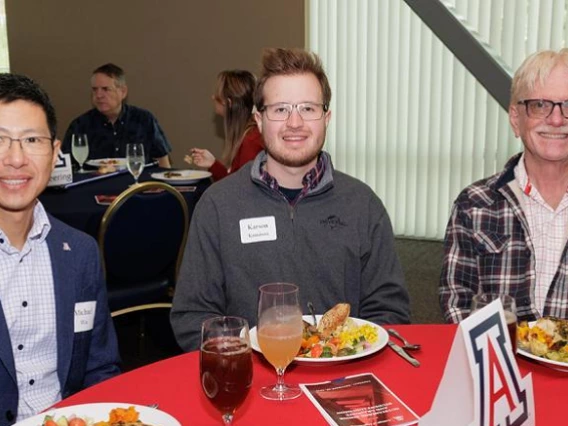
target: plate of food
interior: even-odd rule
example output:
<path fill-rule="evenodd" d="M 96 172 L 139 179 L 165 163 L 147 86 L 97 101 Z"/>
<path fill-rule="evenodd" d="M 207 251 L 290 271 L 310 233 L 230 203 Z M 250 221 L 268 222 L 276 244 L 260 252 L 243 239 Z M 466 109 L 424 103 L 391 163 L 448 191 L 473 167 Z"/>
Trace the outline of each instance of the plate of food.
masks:
<path fill-rule="evenodd" d="M 316 315 L 317 325 L 314 326 L 312 315 L 303 315 L 304 327 L 301 346 L 297 355 L 294 359 L 294 363 L 306 365 L 327 365 L 335 363 L 341 363 L 367 356 L 377 352 L 386 346 L 389 338 L 385 329 L 380 326 L 369 321 L 357 318 L 349 317 L 349 304 L 338 304 L 323 315 Z M 251 348 L 262 354 L 257 337 L 257 330 L 254 326 L 250 331 Z"/>
<path fill-rule="evenodd" d="M 127 168 L 127 162 L 126 158 L 102 158 L 100 159 L 93 159 L 86 161 L 85 165 L 86 164 L 90 166 L 99 168 L 103 167 L 106 168 L 111 167 L 117 170 L 122 170 Z"/>
<path fill-rule="evenodd" d="M 160 180 L 173 185 L 185 185 L 198 182 L 199 180 L 206 179 L 211 177 L 211 173 L 207 171 L 195 170 L 174 170 L 170 171 L 156 173 L 152 173 L 151 176 L 153 179 Z"/>
<path fill-rule="evenodd" d="M 518 325 L 517 330 L 517 353 L 523 356 L 534 360 L 550 368 L 565 372 L 568 372 L 568 320 L 565 320 L 552 317 L 543 317 L 534 322 L 521 321 Z"/>
<path fill-rule="evenodd" d="M 45 412 L 29 418 L 15 424 L 14 426 L 113 426 L 123 425 L 158 426 L 181 426 L 180 422 L 169 414 L 160 410 L 145 406 L 126 403 L 94 403 L 90 404 L 86 404 L 50 409 Z"/>

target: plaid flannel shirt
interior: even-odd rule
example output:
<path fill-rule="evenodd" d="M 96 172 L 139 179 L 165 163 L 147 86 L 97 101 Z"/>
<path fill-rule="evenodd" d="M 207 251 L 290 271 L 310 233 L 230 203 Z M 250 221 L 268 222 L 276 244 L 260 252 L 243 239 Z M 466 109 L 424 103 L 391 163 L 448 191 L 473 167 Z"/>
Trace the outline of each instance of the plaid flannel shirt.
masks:
<path fill-rule="evenodd" d="M 317 161 L 314 167 L 308 171 L 302 180 L 303 187 L 294 200 L 290 201 L 290 205 L 294 206 L 303 198 L 308 194 L 310 190 L 315 189 L 321 181 L 325 173 L 327 167 L 331 167 L 331 161 L 329 157 L 320 153 Z M 282 192 L 276 179 L 267 172 L 265 168 L 266 160 L 260 163 L 260 175 L 262 180 L 266 183 L 269 188 L 282 194 L 283 197 L 287 198 Z"/>
<path fill-rule="evenodd" d="M 534 295 L 536 282 L 534 249 L 530 238 L 529 227 L 521 205 L 509 184 L 514 179 L 514 169 L 522 154 L 517 154 L 508 161 L 503 171 L 490 177 L 474 183 L 463 190 L 454 203 L 446 232 L 444 247 L 445 253 L 439 290 L 440 302 L 446 321 L 451 322 L 458 322 L 468 316 L 473 295 L 477 293 L 504 293 L 512 295 L 516 299 L 518 320 L 532 320 L 541 317 L 534 304 Z M 542 314 L 568 319 L 568 263 L 566 246 L 564 248 L 559 266 L 549 289 Z"/>

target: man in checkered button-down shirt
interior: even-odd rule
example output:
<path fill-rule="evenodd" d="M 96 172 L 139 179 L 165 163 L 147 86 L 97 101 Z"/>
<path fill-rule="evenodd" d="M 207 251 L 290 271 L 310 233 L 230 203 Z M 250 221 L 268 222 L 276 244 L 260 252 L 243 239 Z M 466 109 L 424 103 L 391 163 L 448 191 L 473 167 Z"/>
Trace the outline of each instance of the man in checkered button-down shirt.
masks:
<path fill-rule="evenodd" d="M 100 260 L 95 240 L 48 215 L 36 197 L 45 189 L 56 161 L 60 145 L 56 137 L 56 123 L 55 112 L 46 93 L 27 77 L 0 73 L 0 426 L 7 426 L 40 412 L 73 393 L 118 374 L 119 357 L 115 333 L 110 316 Z"/>
<path fill-rule="evenodd" d="M 502 172 L 472 184 L 461 192 L 454 204 L 445 237 L 445 254 L 440 286 L 440 302 L 446 321 L 458 322 L 469 315 L 472 296 L 477 293 L 504 293 L 512 295 L 516 300 L 518 320 L 530 320 L 549 315 L 568 319 L 568 254 L 566 248 L 568 227 L 568 48 L 557 51 L 542 51 L 529 56 L 516 72 L 513 79 L 509 112 L 511 126 L 515 136 L 521 138 L 525 149 L 509 161 Z"/>

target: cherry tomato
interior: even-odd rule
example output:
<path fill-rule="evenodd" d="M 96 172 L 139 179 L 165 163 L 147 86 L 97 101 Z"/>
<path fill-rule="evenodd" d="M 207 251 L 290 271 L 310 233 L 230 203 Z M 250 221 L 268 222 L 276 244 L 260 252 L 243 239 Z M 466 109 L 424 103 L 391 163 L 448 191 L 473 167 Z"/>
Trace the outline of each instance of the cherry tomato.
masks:
<path fill-rule="evenodd" d="M 51 420 L 46 420 L 48 421 L 44 422 L 44 426 L 57 426 L 57 423 L 55 421 Z"/>
<path fill-rule="evenodd" d="M 68 422 L 68 426 L 86 426 L 86 422 L 83 419 L 79 418 L 74 418 Z"/>
<path fill-rule="evenodd" d="M 322 345 L 318 344 L 317 344 L 313 346 L 310 352 L 311 357 L 314 358 L 319 358 L 321 355 L 323 351 L 323 349 Z"/>

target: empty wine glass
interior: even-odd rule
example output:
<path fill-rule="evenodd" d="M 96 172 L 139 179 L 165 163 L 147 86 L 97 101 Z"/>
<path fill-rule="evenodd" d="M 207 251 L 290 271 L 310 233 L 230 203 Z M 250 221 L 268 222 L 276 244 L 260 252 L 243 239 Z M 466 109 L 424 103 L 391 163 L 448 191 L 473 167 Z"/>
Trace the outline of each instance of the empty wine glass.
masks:
<path fill-rule="evenodd" d="M 257 334 L 258 342 L 264 356 L 275 368 L 277 373 L 277 383 L 271 386 L 263 387 L 260 393 L 265 399 L 276 400 L 285 400 L 297 398 L 301 395 L 301 389 L 296 385 L 285 385 L 284 380 L 284 372 L 297 354 L 301 344 L 303 326 L 302 321 L 302 314 L 299 303 L 299 289 L 295 284 L 285 283 L 271 283 L 260 286 Z"/>
<path fill-rule="evenodd" d="M 86 173 L 87 171 L 83 167 L 84 164 L 88 157 L 89 153 L 88 139 L 86 134 L 72 134 L 72 154 L 75 159 L 79 164 L 80 168 L 79 167 L 78 173 Z"/>
<path fill-rule="evenodd" d="M 126 154 L 127 166 L 129 171 L 133 176 L 135 181 L 135 185 L 138 184 L 138 180 L 144 168 L 145 163 L 145 159 L 144 148 L 143 144 L 135 143 L 137 144 L 127 144 L 126 149 Z"/>
<path fill-rule="evenodd" d="M 235 411 L 244 401 L 251 387 L 253 374 L 252 353 L 250 343 L 248 322 L 244 319 L 237 317 L 214 317 L 204 321 L 202 327 L 200 357 L 200 371 L 202 388 L 206 396 L 221 414 L 225 425 L 231 425 Z"/>

